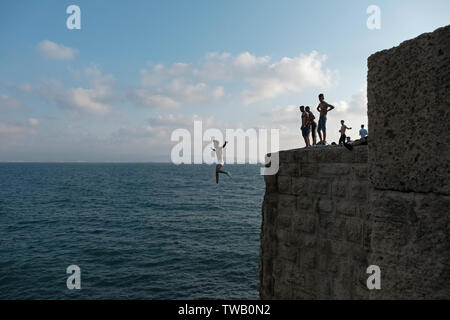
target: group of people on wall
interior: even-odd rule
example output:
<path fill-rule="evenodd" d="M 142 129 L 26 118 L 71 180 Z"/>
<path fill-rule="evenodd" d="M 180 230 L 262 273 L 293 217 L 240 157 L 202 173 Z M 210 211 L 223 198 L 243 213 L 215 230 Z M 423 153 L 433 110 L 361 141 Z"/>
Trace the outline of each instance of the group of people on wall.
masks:
<path fill-rule="evenodd" d="M 309 106 L 300 106 L 301 116 L 301 132 L 307 148 L 313 146 L 323 146 L 327 145 L 326 136 L 327 113 L 336 108 L 332 105 L 328 104 L 325 100 L 323 92 L 318 96 L 320 104 L 316 107 L 320 115 L 318 123 L 317 124 L 316 119 Z M 346 134 L 347 130 L 351 130 L 351 127 L 347 127 L 344 120 L 341 120 L 340 137 L 338 145 L 344 146 L 351 150 L 354 145 L 358 145 L 367 144 L 368 133 L 363 123 L 359 132 L 360 139 L 353 141 Z M 317 141 L 317 133 L 319 137 L 319 141 Z M 334 141 L 331 145 L 337 145 Z M 312 137 L 312 146 L 311 141 L 310 137 Z"/>

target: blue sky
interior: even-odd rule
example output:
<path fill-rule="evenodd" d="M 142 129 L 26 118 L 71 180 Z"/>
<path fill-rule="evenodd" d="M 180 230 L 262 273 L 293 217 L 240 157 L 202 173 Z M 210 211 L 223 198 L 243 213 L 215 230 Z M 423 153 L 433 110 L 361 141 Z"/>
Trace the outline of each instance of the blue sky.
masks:
<path fill-rule="evenodd" d="M 175 128 L 190 128 L 194 119 L 202 119 L 205 127 L 228 128 L 281 128 L 281 148 L 303 147 L 298 128 L 299 115 L 295 107 L 302 104 L 316 107 L 318 92 L 324 92 L 328 102 L 339 107 L 329 117 L 329 141 L 337 141 L 339 120 L 343 119 L 355 129 L 367 122 L 365 100 L 367 57 L 374 52 L 395 46 L 406 40 L 450 23 L 450 1 L 358 1 L 354 0 L 334 1 L 213 1 L 5 1 L 0 3 L 0 161 L 169 161 L 171 147 L 170 134 Z M 69 30 L 66 26 L 66 8 L 73 3 L 81 8 L 81 30 Z M 369 30 L 366 25 L 368 5 L 378 5 L 381 11 L 381 30 Z"/>

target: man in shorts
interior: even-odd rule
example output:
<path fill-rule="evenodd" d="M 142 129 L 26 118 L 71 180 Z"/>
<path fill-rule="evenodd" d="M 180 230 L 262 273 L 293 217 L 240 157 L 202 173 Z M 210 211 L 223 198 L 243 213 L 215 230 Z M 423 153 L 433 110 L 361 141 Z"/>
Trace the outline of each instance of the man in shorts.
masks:
<path fill-rule="evenodd" d="M 310 130 L 313 142 L 313 146 L 315 146 L 317 144 L 316 135 L 317 124 L 315 120 L 315 117 L 311 111 L 309 106 L 308 105 L 305 109 L 306 113 L 307 111 L 310 126 Z"/>
<path fill-rule="evenodd" d="M 327 113 L 335 108 L 335 107 L 327 103 L 324 99 L 324 94 L 322 93 L 320 94 L 319 95 L 319 100 L 320 102 L 317 108 L 317 110 L 320 114 L 318 125 L 318 132 L 320 140 L 320 143 L 325 145 L 326 143 L 326 129 Z M 323 134 L 323 139 L 322 136 L 322 132 Z"/>
<path fill-rule="evenodd" d="M 341 134 L 338 145 L 339 144 L 340 145 L 342 144 L 343 146 L 346 142 L 346 130 L 350 130 L 353 128 L 346 126 L 344 120 L 341 120 L 341 129 L 339 131 Z"/>
<path fill-rule="evenodd" d="M 301 129 L 302 135 L 304 139 L 306 146 L 306 147 L 310 147 L 309 134 L 309 119 L 308 114 L 305 110 L 305 108 L 304 106 L 300 106 L 300 110 L 302 114 L 301 117 L 302 122 Z"/>

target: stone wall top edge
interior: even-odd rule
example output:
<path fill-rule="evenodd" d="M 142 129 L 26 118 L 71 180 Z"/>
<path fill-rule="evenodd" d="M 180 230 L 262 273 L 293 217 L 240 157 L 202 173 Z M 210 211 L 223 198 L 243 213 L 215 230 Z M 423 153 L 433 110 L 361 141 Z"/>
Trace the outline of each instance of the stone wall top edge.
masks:
<path fill-rule="evenodd" d="M 418 41 L 418 40 L 426 38 L 432 36 L 436 37 L 442 33 L 446 33 L 450 32 L 450 25 L 446 25 L 448 26 L 441 27 L 433 31 L 427 32 L 429 33 L 424 33 L 412 39 L 409 39 L 402 42 L 398 45 L 388 49 L 381 50 L 377 52 L 374 53 L 368 57 L 368 64 L 376 63 L 376 60 L 380 57 L 387 54 L 391 54 L 395 53 L 395 51 L 406 46 L 411 45 L 417 45 Z"/>
<path fill-rule="evenodd" d="M 359 159 L 358 155 L 364 155 L 363 158 L 364 159 L 368 156 L 368 145 L 362 146 L 355 146 L 351 152 L 345 148 L 341 146 L 331 146 L 321 147 L 305 148 L 282 150 L 278 151 L 280 162 L 298 162 L 296 161 L 305 162 L 336 162 L 337 159 L 339 163 L 340 162 L 347 162 L 351 163 L 356 162 L 361 162 L 355 160 Z M 362 161 L 367 163 L 367 160 Z"/>

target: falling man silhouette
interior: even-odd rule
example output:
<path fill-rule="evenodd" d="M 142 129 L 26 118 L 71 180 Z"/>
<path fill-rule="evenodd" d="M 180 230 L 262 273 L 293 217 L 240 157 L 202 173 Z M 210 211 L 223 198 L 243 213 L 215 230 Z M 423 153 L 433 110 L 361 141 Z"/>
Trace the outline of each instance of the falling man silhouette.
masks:
<path fill-rule="evenodd" d="M 228 175 L 230 177 L 231 177 L 229 173 L 220 169 L 224 166 L 223 153 L 223 148 L 225 148 L 227 141 L 224 142 L 223 146 L 220 146 L 218 140 L 213 140 L 214 148 L 210 148 L 214 151 L 215 151 L 217 159 L 216 172 L 216 182 L 218 185 L 219 181 L 219 175 L 220 173 Z"/>

